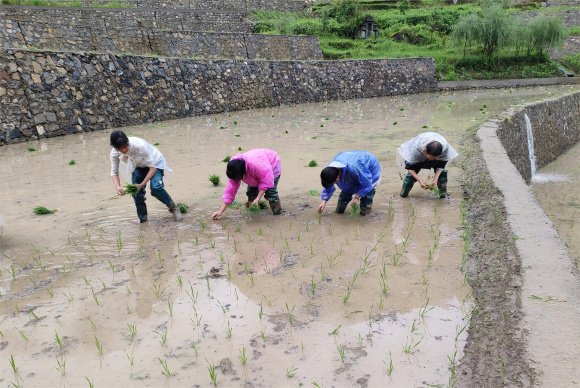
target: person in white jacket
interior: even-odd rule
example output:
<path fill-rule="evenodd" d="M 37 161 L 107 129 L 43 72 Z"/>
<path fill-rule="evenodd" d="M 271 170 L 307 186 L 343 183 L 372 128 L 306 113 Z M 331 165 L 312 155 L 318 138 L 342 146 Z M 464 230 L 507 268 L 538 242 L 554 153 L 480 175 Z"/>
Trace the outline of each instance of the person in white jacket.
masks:
<path fill-rule="evenodd" d="M 418 174 L 421 169 L 433 169 L 435 173 L 431 186 L 437 185 L 440 198 L 445 198 L 447 193 L 447 170 L 445 170 L 446 165 L 458 156 L 458 153 L 452 148 L 444 137 L 434 132 L 426 132 L 420 134 L 404 143 L 397 150 L 397 163 L 400 167 L 408 171 L 403 181 L 403 185 L 400 194 L 401 197 L 407 197 L 415 182 L 419 182 L 422 188 L 426 188 L 428 183 L 421 178 Z"/>
<path fill-rule="evenodd" d="M 111 175 L 118 195 L 125 195 L 120 183 L 119 172 L 121 161 L 126 163 L 124 175 L 131 176 L 131 180 L 133 184 L 137 185 L 139 191 L 133 197 L 140 222 L 142 223 L 147 221 L 147 207 L 145 201 L 145 186 L 149 181 L 150 185 L 151 195 L 166 205 L 172 214 L 175 221 L 181 220 L 181 212 L 175 203 L 165 189 L 163 179 L 166 172 L 171 172 L 164 157 L 158 149 L 143 139 L 136 137 L 127 137 L 123 131 L 118 130 L 111 133 L 110 138 L 110 143 L 113 148 L 110 153 L 111 167 Z"/>

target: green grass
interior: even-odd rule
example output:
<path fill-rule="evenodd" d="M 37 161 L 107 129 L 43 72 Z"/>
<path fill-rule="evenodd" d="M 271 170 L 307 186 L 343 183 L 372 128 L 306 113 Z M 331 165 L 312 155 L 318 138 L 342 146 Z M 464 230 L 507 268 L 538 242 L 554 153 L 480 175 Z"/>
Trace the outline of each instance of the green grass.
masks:
<path fill-rule="evenodd" d="M 566 56 L 561 59 L 562 64 L 569 70 L 575 73 L 576 74 L 580 74 L 580 54 L 571 54 L 573 55 Z"/>

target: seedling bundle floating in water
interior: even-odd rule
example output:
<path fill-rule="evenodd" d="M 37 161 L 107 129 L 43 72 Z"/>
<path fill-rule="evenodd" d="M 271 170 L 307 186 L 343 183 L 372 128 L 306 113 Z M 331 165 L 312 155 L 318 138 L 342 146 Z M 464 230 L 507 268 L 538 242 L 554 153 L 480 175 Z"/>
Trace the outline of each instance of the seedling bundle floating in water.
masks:
<path fill-rule="evenodd" d="M 220 176 L 215 174 L 211 175 L 210 175 L 208 179 L 214 186 L 218 186 L 220 183 Z"/>
<path fill-rule="evenodd" d="M 128 184 L 124 186 L 125 188 L 126 189 L 122 192 L 125 194 L 130 194 L 133 196 L 135 196 L 139 191 L 137 185 L 132 184 Z"/>
<path fill-rule="evenodd" d="M 50 210 L 43 206 L 38 206 L 32 211 L 37 215 L 53 214 L 57 211 L 55 210 Z"/>

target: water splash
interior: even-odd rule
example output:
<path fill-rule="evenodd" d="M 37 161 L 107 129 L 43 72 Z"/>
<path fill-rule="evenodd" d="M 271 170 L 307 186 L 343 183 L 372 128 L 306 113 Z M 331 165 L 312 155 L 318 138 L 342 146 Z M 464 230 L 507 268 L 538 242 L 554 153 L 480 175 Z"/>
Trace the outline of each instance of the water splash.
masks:
<path fill-rule="evenodd" d="M 530 165 L 531 177 L 532 180 L 537 170 L 536 167 L 536 161 L 534 149 L 534 145 L 533 132 L 531 124 L 527 114 L 524 114 L 524 116 L 526 127 L 527 135 L 528 149 Z"/>
<path fill-rule="evenodd" d="M 573 180 L 573 177 L 569 176 L 570 175 L 552 174 L 548 173 L 548 174 L 537 173 L 531 180 L 534 184 L 555 183 L 560 183 L 569 182 Z"/>

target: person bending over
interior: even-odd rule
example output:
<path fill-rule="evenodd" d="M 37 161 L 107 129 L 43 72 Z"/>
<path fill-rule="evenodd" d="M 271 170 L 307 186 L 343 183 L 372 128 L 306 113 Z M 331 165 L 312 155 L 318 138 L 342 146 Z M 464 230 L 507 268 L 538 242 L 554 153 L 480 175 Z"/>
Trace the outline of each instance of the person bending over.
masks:
<path fill-rule="evenodd" d="M 278 154 L 274 151 L 266 149 L 255 149 L 235 156 L 231 158 L 227 165 L 226 174 L 229 177 L 227 186 L 222 197 L 222 204 L 220 209 L 212 215 L 212 219 L 216 220 L 223 214 L 226 209 L 233 201 L 242 181 L 248 185 L 246 192 L 248 199 L 247 206 L 254 205 L 258 205 L 263 195 L 269 203 L 271 209 L 274 215 L 280 215 L 282 210 L 278 194 L 277 187 L 281 174 L 281 163 Z"/>
<path fill-rule="evenodd" d="M 448 179 L 446 165 L 459 155 L 449 144 L 443 136 L 433 132 L 427 132 L 418 135 L 404 143 L 397 149 L 397 162 L 400 166 L 404 162 L 404 169 L 408 171 L 404 179 L 400 195 L 402 197 L 407 197 L 415 182 L 418 182 L 423 189 L 427 188 L 428 183 L 418 175 L 421 169 L 433 169 L 435 174 L 430 186 L 437 186 L 440 198 L 445 198 L 447 193 L 447 183 Z"/>
<path fill-rule="evenodd" d="M 336 213 L 343 214 L 352 198 L 352 205 L 357 204 L 360 208 L 360 215 L 364 216 L 372 211 L 372 204 L 376 188 L 380 182 L 381 174 L 381 168 L 378 160 L 373 154 L 363 151 L 346 151 L 338 154 L 321 172 L 321 182 L 324 189 L 321 195 L 322 201 L 318 208 L 319 213 L 323 211 L 327 202 L 331 197 L 336 189 L 335 184 L 343 191 L 339 195 Z"/>
<path fill-rule="evenodd" d="M 147 210 L 145 194 L 145 186 L 149 181 L 150 185 L 151 195 L 166 205 L 172 214 L 175 221 L 181 220 L 181 212 L 175 203 L 165 189 L 163 180 L 165 172 L 171 172 L 164 157 L 158 149 L 143 139 L 136 137 L 127 137 L 123 131 L 118 130 L 111 133 L 110 138 L 110 144 L 113 148 L 110 154 L 112 179 L 116 188 L 117 194 L 124 195 L 123 189 L 120 184 L 119 169 L 121 162 L 123 162 L 124 173 L 130 178 L 133 184 L 137 185 L 138 191 L 133 197 L 140 223 L 147 222 Z"/>

